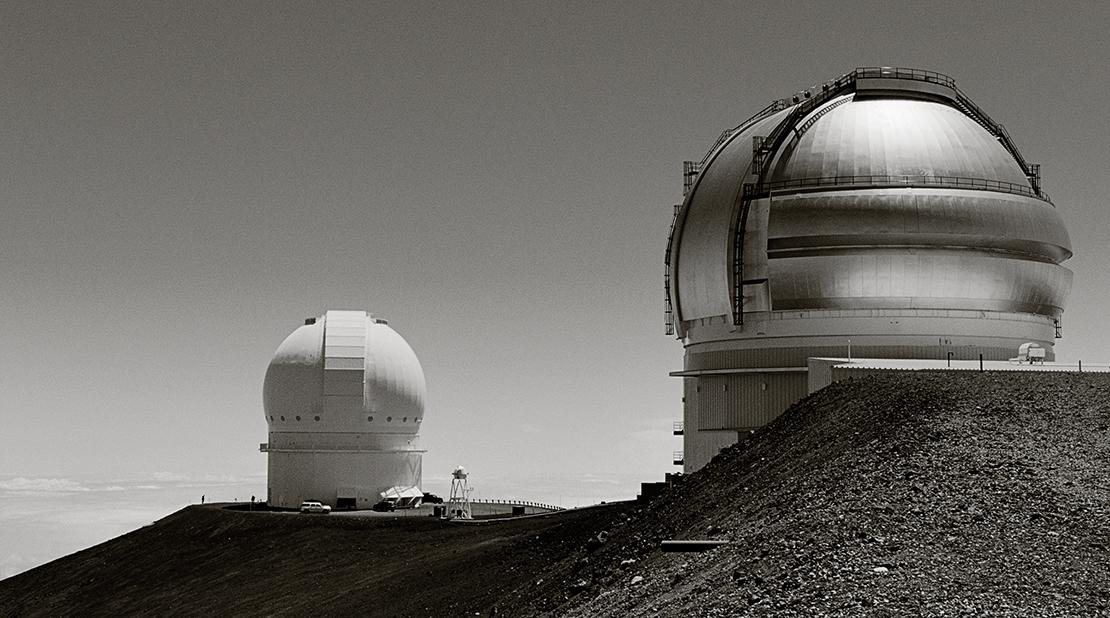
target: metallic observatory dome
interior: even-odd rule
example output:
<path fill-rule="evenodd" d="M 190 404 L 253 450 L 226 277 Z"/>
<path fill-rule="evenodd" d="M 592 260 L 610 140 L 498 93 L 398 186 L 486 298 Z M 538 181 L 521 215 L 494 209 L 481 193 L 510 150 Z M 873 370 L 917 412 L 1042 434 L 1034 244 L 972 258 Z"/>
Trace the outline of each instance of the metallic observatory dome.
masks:
<path fill-rule="evenodd" d="M 957 90 L 950 78 L 933 73 L 900 69 L 858 69 L 797 102 L 778 101 L 725 136 L 707 156 L 676 217 L 668 253 L 668 290 L 680 336 L 691 322 L 727 318 L 738 326 L 750 312 L 826 308 L 911 308 L 1009 310 L 1059 318 L 1070 287 L 1072 273 L 1058 264 L 1071 256 L 1070 243 L 1060 215 L 1039 188 L 1039 167 L 1026 164 L 1003 130 Z"/>
<path fill-rule="evenodd" d="M 734 129 L 727 130 L 701 161 L 685 163 L 684 203 L 676 207 L 665 258 L 666 324 L 685 344 L 684 377 L 686 470 L 697 469 L 744 430 L 763 425 L 804 394 L 807 358 L 842 357 L 850 344 L 858 357 L 1007 360 L 1022 343 L 1034 342 L 1051 352 L 1071 283 L 1071 272 L 1060 264 L 1071 256 L 1070 241 L 1059 212 L 1040 187 L 1040 166 L 1027 163 L 1006 131 L 957 88 L 952 78 L 926 70 L 863 67 L 787 99 L 775 101 Z"/>
<path fill-rule="evenodd" d="M 327 311 L 322 317 L 308 320 L 285 339 L 277 349 L 266 373 L 263 390 L 264 412 L 271 431 L 333 431 L 379 433 L 416 433 L 423 418 L 426 393 L 424 374 L 416 355 L 403 338 L 385 322 L 363 311 Z"/>

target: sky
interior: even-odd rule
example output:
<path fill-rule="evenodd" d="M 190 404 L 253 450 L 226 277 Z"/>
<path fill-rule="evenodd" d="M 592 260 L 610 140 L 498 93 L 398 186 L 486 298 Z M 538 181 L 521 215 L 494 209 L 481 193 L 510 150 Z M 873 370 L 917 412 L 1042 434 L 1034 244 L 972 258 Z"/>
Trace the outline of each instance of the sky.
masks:
<path fill-rule="evenodd" d="M 1104 196 L 1110 194 L 1110 125 L 1105 116 L 1108 3 L 958 2 L 720 2 L 414 3 L 158 2 L 76 3 L 35 1 L 0 5 L 0 445 L 0 496 L 17 501 L 80 494 L 92 520 L 97 511 L 88 491 L 116 500 L 106 487 L 150 487 L 168 479 L 195 495 L 229 485 L 264 495 L 262 380 L 272 352 L 306 318 L 330 309 L 364 309 L 387 319 L 417 352 L 428 380 L 429 402 L 422 428 L 425 485 L 445 493 L 452 467 L 465 464 L 477 487 L 546 501 L 632 498 L 640 481 L 661 480 L 682 442 L 669 431 L 681 408 L 681 343 L 663 334 L 662 261 L 673 205 L 681 199 L 683 159 L 699 159 L 718 136 L 770 102 L 862 66 L 906 66 L 944 72 L 1010 133 L 1028 161 L 1042 163 L 1043 182 L 1071 233 L 1075 284 L 1064 316 L 1057 360 L 1110 361 L 1110 332 L 1101 319 L 1110 301 Z"/>

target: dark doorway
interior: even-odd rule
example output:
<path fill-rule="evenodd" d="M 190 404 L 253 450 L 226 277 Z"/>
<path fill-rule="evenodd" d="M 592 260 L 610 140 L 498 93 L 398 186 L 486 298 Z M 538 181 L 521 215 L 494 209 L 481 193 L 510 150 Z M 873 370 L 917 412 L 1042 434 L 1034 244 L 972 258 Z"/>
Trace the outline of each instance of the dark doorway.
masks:
<path fill-rule="evenodd" d="M 343 509 L 350 510 L 356 508 L 356 499 L 352 497 L 353 498 L 337 498 L 337 503 L 336 505 L 337 509 Z"/>

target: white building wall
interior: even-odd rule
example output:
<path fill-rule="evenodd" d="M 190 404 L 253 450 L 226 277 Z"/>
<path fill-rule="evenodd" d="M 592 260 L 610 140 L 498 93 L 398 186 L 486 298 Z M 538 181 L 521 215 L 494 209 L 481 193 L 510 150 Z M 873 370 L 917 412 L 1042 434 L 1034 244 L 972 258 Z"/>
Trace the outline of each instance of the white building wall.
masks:
<path fill-rule="evenodd" d="M 363 509 L 370 508 L 381 499 L 378 494 L 394 486 L 420 486 L 422 482 L 422 453 L 417 451 L 399 452 L 274 451 L 270 450 L 268 458 L 268 505 L 282 508 L 297 508 L 304 500 L 317 500 L 336 509 L 338 498 L 356 498 L 356 508 Z"/>

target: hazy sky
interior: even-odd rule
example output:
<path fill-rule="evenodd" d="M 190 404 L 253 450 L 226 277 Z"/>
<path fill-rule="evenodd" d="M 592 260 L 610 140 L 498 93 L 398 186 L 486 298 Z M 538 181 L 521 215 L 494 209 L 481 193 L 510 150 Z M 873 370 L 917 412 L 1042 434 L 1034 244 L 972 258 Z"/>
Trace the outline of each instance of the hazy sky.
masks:
<path fill-rule="evenodd" d="M 672 207 L 680 198 L 682 160 L 700 158 L 717 136 L 770 102 L 863 65 L 910 66 L 944 72 L 1010 132 L 1028 160 L 1042 163 L 1044 182 L 1072 234 L 1075 287 L 1064 318 L 1060 360 L 1110 361 L 1107 213 L 1110 123 L 1106 120 L 1110 3 L 957 2 L 795 3 L 244 3 L 220 2 L 52 3 L 36 1 L 0 5 L 0 475 L 62 479 L 81 474 L 260 475 L 265 469 L 261 384 L 270 355 L 289 331 L 326 309 L 366 309 L 388 319 L 416 350 L 427 375 L 430 402 L 423 428 L 425 480 L 444 478 L 457 463 L 469 466 L 476 480 L 562 474 L 612 486 L 615 494 L 632 497 L 636 479 L 653 481 L 672 469 L 670 422 L 681 418 L 680 381 L 666 374 L 682 367 L 682 344 L 662 334 L 662 258 Z"/>

